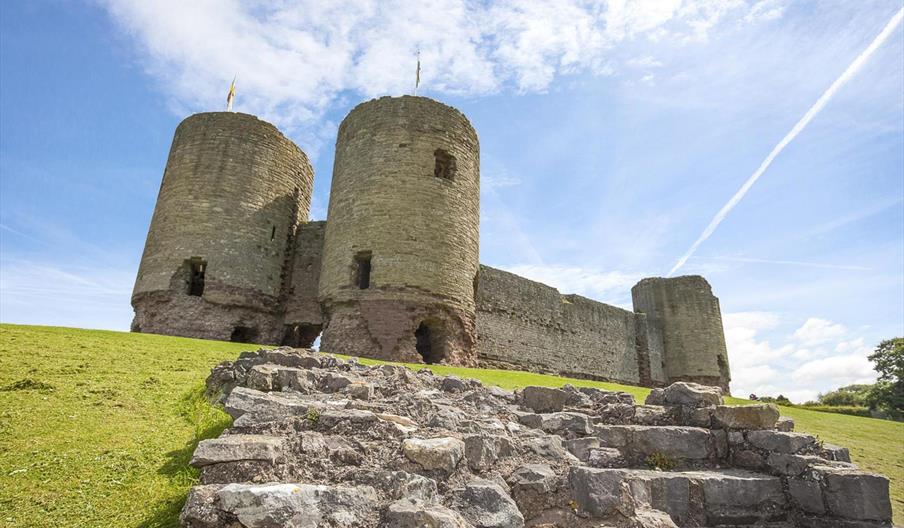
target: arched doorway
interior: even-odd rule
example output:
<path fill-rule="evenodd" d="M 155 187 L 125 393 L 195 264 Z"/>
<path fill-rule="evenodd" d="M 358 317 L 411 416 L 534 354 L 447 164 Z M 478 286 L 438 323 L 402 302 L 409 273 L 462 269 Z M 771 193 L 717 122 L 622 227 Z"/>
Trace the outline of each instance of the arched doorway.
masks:
<path fill-rule="evenodd" d="M 420 323 L 415 332 L 415 348 L 425 363 L 430 364 L 440 363 L 444 357 L 444 343 L 441 332 L 437 326 L 425 321 Z"/>

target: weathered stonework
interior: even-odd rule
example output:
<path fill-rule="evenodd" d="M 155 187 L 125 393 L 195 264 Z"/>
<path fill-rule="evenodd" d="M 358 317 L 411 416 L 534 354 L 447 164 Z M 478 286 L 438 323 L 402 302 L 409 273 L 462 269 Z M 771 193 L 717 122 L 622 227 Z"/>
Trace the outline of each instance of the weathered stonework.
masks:
<path fill-rule="evenodd" d="M 245 113 L 216 112 L 193 115 L 179 124 L 174 137 L 133 292 L 132 303 L 136 313 L 132 330 L 218 339 L 278 342 L 281 336 L 275 316 L 282 291 L 284 267 L 298 223 L 307 220 L 314 174 L 305 154 L 273 126 Z M 198 295 L 189 295 L 192 262 L 203 263 L 203 291 Z"/>
<path fill-rule="evenodd" d="M 718 419 L 724 398 L 719 388 L 681 382 L 651 392 L 644 405 L 635 404 L 632 394 L 588 388 L 527 387 L 513 392 L 454 377 L 437 377 L 427 367 L 416 372 L 397 365 L 368 365 L 306 350 L 284 348 L 242 353 L 237 360 L 216 366 L 207 381 L 207 395 L 235 419 L 219 438 L 200 441 L 190 463 L 199 470 L 199 484 L 191 489 L 179 519 L 185 528 L 273 528 L 277 527 L 368 528 L 855 528 L 892 528 L 888 478 L 856 468 L 844 449 L 819 442 L 812 435 L 775 430 L 777 416 L 752 428 Z M 736 414 L 748 415 L 743 405 Z"/>
<path fill-rule="evenodd" d="M 685 276 L 672 278 L 650 278 L 642 280 L 631 289 L 635 311 L 646 314 L 648 327 L 654 328 L 663 351 L 663 367 L 667 382 L 686 381 L 719 386 L 727 391 L 731 379 L 718 298 L 713 295 L 710 286 L 704 278 L 699 276 Z"/>
<path fill-rule="evenodd" d="M 474 289 L 478 269 L 479 231 L 479 145 L 476 133 L 465 116 L 455 109 L 423 97 L 404 97 L 396 98 L 385 97 L 358 105 L 342 122 L 338 134 L 320 281 L 320 298 L 329 317 L 322 341 L 324 348 L 345 349 L 358 355 L 432 362 L 444 361 L 469 365 L 474 365 Z M 369 283 L 365 288 L 356 283 L 356 260 L 363 255 L 369 260 Z M 417 353 L 415 333 L 422 324 L 427 328 L 420 349 Z M 446 173 L 438 174 L 441 164 L 447 164 Z"/>
<path fill-rule="evenodd" d="M 573 295 L 562 295 L 555 288 L 479 264 L 479 145 L 476 132 L 461 112 L 425 97 L 383 97 L 358 105 L 340 125 L 327 222 L 307 222 L 314 175 L 304 153 L 274 127 L 249 115 L 222 112 L 192 115 L 177 128 L 132 297 L 135 331 L 308 348 L 322 332 L 321 348 L 332 352 L 389 360 L 510 368 L 653 386 L 684 380 L 728 387 L 730 377 L 718 301 L 702 276 L 642 280 L 633 290 L 634 312 Z M 203 263 L 203 293 L 190 296 L 198 263 Z"/>
<path fill-rule="evenodd" d="M 561 374 L 580 378 L 603 379 L 635 384 L 642 383 L 640 360 L 648 361 L 649 353 L 642 359 L 638 352 L 636 322 L 635 313 L 575 295 L 561 295 L 555 288 L 486 266 L 482 266 L 478 288 L 477 309 L 478 354 L 481 365 Z M 653 380 L 647 378 L 645 384 L 663 382 L 661 378 Z"/>

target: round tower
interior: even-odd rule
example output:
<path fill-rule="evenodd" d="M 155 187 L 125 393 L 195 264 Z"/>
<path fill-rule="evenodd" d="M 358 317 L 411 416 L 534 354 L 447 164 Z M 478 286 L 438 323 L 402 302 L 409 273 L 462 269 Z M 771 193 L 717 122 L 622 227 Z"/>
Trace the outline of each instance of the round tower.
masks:
<path fill-rule="evenodd" d="M 322 350 L 399 361 L 476 365 L 475 334 L 475 292 L 479 262 L 479 146 L 477 134 L 465 116 L 454 108 L 424 97 L 384 97 L 358 105 L 341 123 L 338 134 L 318 294 L 328 319 L 322 338 Z"/>
<path fill-rule="evenodd" d="M 710 284 L 702 277 L 694 275 L 669 278 L 645 278 L 632 288 L 634 311 L 646 314 L 646 322 L 653 350 L 660 348 L 655 355 L 662 357 L 662 370 L 666 382 L 686 381 L 721 387 L 728 394 L 731 379 L 719 301 L 713 294 Z"/>
<path fill-rule="evenodd" d="M 246 114 L 227 112 L 192 114 L 176 128 L 132 296 L 134 311 L 133 331 L 260 343 L 280 341 L 278 310 L 290 246 L 297 225 L 307 220 L 314 173 L 305 154 L 273 125 Z"/>

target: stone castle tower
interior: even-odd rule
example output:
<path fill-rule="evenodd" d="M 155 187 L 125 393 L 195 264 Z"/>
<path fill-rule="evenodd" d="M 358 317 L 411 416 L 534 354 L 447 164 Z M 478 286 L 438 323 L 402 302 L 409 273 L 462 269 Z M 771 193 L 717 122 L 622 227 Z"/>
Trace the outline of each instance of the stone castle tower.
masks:
<path fill-rule="evenodd" d="M 131 300 L 136 313 L 132 330 L 228 340 L 278 342 L 281 330 L 275 319 L 284 283 L 284 272 L 296 227 L 308 219 L 314 174 L 306 155 L 271 124 L 246 114 L 227 112 L 193 114 L 176 128 Z"/>
<path fill-rule="evenodd" d="M 467 365 L 476 365 L 475 287 L 479 265 L 479 147 L 477 134 L 464 115 L 450 107 L 423 97 L 380 98 L 357 106 L 339 127 L 318 293 L 328 319 L 321 347 L 338 353 L 407 361 L 445 361 Z"/>
<path fill-rule="evenodd" d="M 307 347 L 321 334 L 323 351 L 397 361 L 505 367 L 652 386 L 683 379 L 727 387 L 730 379 L 718 300 L 702 277 L 644 279 L 633 288 L 634 312 L 573 295 L 562 295 L 551 287 L 479 263 L 479 142 L 474 128 L 460 111 L 425 97 L 383 97 L 356 106 L 339 127 L 327 222 L 307 222 L 314 176 L 306 155 L 273 126 L 249 115 L 229 112 L 201 113 L 185 119 L 176 130 L 133 292 L 133 331 L 213 339 Z"/>

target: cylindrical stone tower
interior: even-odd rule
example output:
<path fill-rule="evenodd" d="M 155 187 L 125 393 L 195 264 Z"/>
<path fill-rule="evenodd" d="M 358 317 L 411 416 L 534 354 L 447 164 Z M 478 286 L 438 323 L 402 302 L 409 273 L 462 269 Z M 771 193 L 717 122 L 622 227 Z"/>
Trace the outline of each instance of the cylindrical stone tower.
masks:
<path fill-rule="evenodd" d="M 307 220 L 314 175 L 306 155 L 272 125 L 245 113 L 215 112 L 190 115 L 176 129 L 132 296 L 134 311 L 133 331 L 260 343 L 278 343 L 281 335 L 278 311 L 292 238 L 298 224 Z"/>
<path fill-rule="evenodd" d="M 465 116 L 453 108 L 427 98 L 406 96 L 393 98 L 385 97 L 361 104 L 351 111 L 339 128 L 324 245 L 319 292 L 328 320 L 322 338 L 323 351 L 402 361 L 476 365 L 475 334 L 475 292 L 479 262 L 479 146 L 477 134 Z"/>
<path fill-rule="evenodd" d="M 666 382 L 685 381 L 722 387 L 726 394 L 729 390 L 730 374 L 719 300 L 713 295 L 710 284 L 701 276 L 683 276 L 672 278 L 648 278 L 642 280 L 632 288 L 634 311 L 646 314 L 646 322 L 651 340 L 661 341 L 662 368 Z M 649 343 L 654 349 L 658 344 Z"/>

